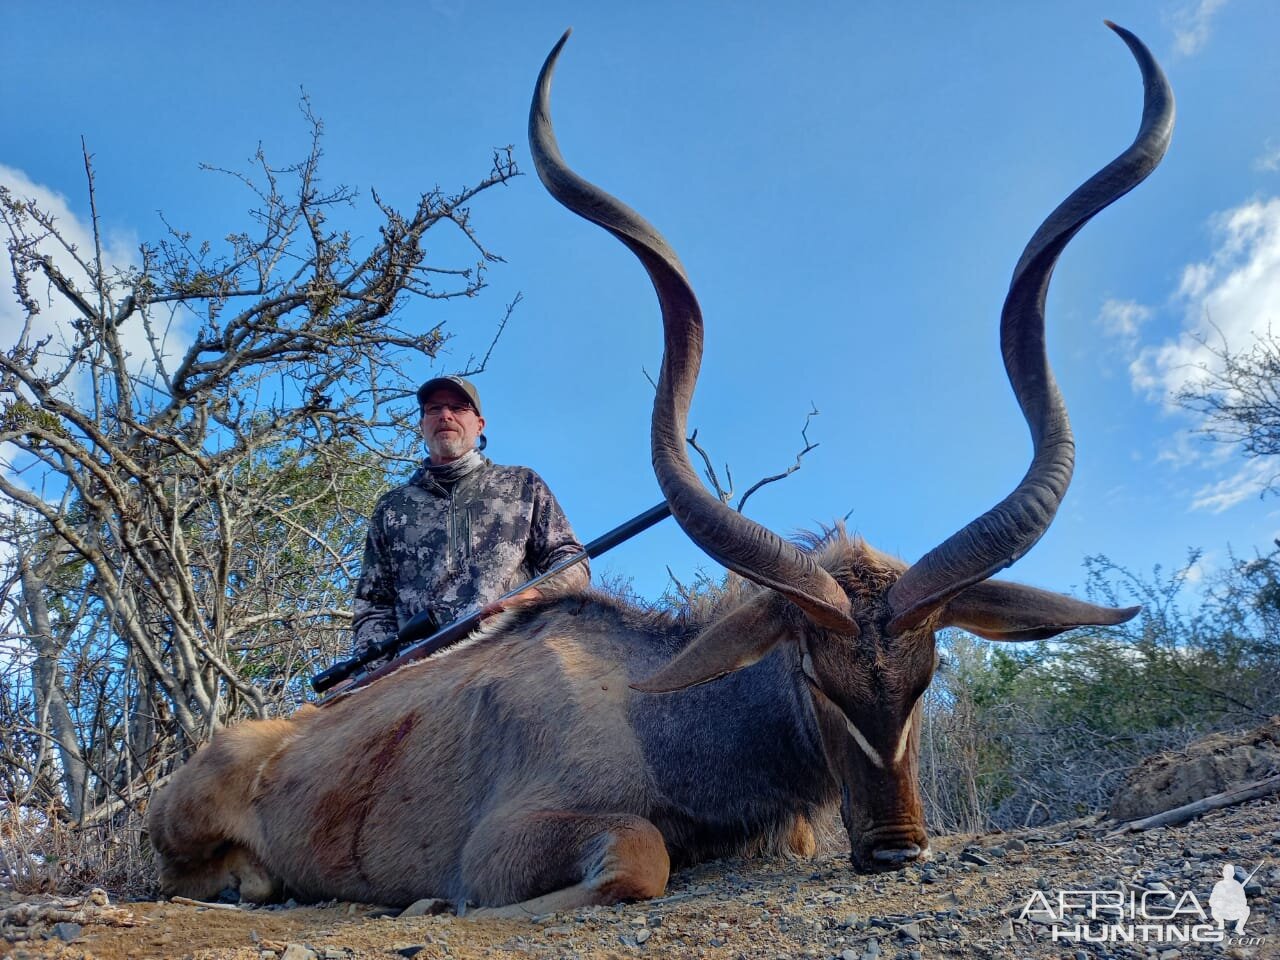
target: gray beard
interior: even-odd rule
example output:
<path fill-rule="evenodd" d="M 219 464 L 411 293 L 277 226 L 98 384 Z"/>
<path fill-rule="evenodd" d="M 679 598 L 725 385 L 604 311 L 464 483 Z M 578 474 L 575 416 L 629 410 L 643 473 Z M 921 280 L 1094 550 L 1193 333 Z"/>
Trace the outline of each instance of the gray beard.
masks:
<path fill-rule="evenodd" d="M 428 443 L 428 449 L 432 462 L 438 464 L 465 456 L 469 451 L 474 449 L 474 445 L 468 445 L 464 437 L 459 436 L 455 437 L 437 437 Z"/>

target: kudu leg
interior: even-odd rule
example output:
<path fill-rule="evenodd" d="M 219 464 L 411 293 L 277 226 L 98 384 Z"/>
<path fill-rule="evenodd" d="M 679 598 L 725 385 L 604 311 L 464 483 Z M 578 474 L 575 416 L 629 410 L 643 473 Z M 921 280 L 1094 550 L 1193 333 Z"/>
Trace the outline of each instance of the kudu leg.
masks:
<path fill-rule="evenodd" d="M 538 811 L 515 814 L 495 813 L 480 824 L 463 854 L 463 878 L 469 900 L 485 908 L 468 915 L 478 918 L 519 918 L 595 905 L 658 897 L 665 889 L 671 864 L 663 837 L 654 825 L 642 817 L 624 814 L 602 815 L 565 811 Z"/>

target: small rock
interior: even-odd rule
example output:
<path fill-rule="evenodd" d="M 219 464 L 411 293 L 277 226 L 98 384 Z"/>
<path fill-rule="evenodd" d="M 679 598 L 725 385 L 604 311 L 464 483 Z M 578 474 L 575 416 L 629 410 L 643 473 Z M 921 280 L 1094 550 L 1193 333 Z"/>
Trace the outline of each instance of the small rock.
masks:
<path fill-rule="evenodd" d="M 988 855 L 994 858 L 1002 858 L 1006 856 L 1006 848 L 1003 846 L 993 846 L 987 850 Z"/>
<path fill-rule="evenodd" d="M 425 949 L 425 944 L 420 944 L 397 949 L 394 953 L 406 958 L 412 958 Z"/>
<path fill-rule="evenodd" d="M 921 929 L 919 924 L 915 922 L 911 922 L 901 925 L 898 929 L 898 936 L 915 941 L 921 940 Z"/>
<path fill-rule="evenodd" d="M 1076 950 L 1074 953 L 1074 960 L 1090 960 L 1090 956 L 1086 951 L 1082 950 Z"/>
<path fill-rule="evenodd" d="M 724 945 L 725 941 L 718 937 L 710 939 L 710 946 L 715 947 L 720 947 Z"/>
<path fill-rule="evenodd" d="M 1003 938 L 1010 939 L 1014 938 L 1014 928 L 1012 920 L 1006 919 L 1001 925 L 998 931 L 998 935 Z"/>
<path fill-rule="evenodd" d="M 65 921 L 54 924 L 51 930 L 51 936 L 66 942 L 71 942 L 80 936 L 83 928 L 80 924 Z"/>
<path fill-rule="evenodd" d="M 1180 950 L 1176 949 L 1167 949 L 1159 953 L 1159 960 L 1177 960 L 1182 955 Z"/>
<path fill-rule="evenodd" d="M 961 854 L 960 859 L 962 862 L 971 864 L 982 867 L 989 866 L 991 861 L 976 852 L 966 850 Z"/>
<path fill-rule="evenodd" d="M 281 955 L 281 960 L 317 960 L 316 953 L 304 945 L 297 943 L 288 943 L 284 951 Z"/>
<path fill-rule="evenodd" d="M 1024 852 L 1027 848 L 1026 844 L 1023 840 L 1016 838 L 1010 838 L 1004 845 L 1009 852 Z"/>
<path fill-rule="evenodd" d="M 322 960 L 345 960 L 347 955 L 346 950 L 341 948 L 329 947 L 323 949 L 321 954 Z"/>
<path fill-rule="evenodd" d="M 840 960 L 860 960 L 860 955 L 850 948 L 845 950 L 840 953 Z"/>
<path fill-rule="evenodd" d="M 417 901 L 398 915 L 403 918 L 409 917 L 432 916 L 443 913 L 451 909 L 451 902 L 437 898 L 425 898 Z"/>
<path fill-rule="evenodd" d="M 871 939 L 867 944 L 864 953 L 864 957 L 878 957 L 881 953 L 881 947 L 878 939 Z"/>
<path fill-rule="evenodd" d="M 635 940 L 638 945 L 642 945 L 651 937 L 652 933 L 648 928 L 642 928 L 635 933 Z"/>
<path fill-rule="evenodd" d="M 839 921 L 837 925 L 842 930 L 854 929 L 857 927 L 859 918 L 856 914 L 848 914 Z"/>

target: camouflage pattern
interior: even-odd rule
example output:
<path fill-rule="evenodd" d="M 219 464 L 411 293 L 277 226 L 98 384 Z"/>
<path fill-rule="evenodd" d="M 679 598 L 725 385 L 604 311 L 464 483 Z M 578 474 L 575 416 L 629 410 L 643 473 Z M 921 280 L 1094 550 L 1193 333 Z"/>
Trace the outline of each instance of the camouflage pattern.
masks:
<path fill-rule="evenodd" d="M 378 502 L 370 520 L 361 575 L 355 591 L 353 655 L 361 655 L 372 643 L 394 634 L 418 612 L 429 608 L 440 626 L 476 610 L 583 549 L 548 486 L 534 471 L 526 467 L 497 465 L 477 454 L 482 465 L 454 481 L 451 489 L 438 483 L 424 466 L 418 469 L 408 483 L 387 493 Z M 540 587 L 545 596 L 557 596 L 584 589 L 589 581 L 589 563 L 584 561 Z"/>

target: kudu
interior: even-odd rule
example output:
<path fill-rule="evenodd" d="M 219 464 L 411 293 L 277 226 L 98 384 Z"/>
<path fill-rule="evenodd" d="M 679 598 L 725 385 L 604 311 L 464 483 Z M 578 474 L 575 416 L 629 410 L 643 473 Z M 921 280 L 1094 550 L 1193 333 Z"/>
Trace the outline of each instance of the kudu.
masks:
<path fill-rule="evenodd" d="M 1067 241 L 1094 215 L 1139 183 L 1160 161 L 1173 128 L 1173 97 L 1157 64 L 1136 37 L 1114 26 L 1136 57 L 1146 86 L 1142 125 L 1133 145 L 1071 195 L 1037 231 L 1016 267 L 1000 324 L 1004 363 L 1035 443 L 1031 467 L 1011 494 L 909 567 L 838 531 L 801 549 L 730 509 L 701 488 L 685 452 L 686 417 L 700 361 L 703 330 L 698 306 L 680 263 L 663 238 L 634 212 L 572 172 L 559 155 L 548 112 L 551 73 L 564 38 L 542 68 L 530 115 L 530 145 L 539 176 L 559 202 L 611 232 L 638 256 L 656 287 L 666 343 L 652 421 L 652 454 L 659 484 L 683 530 L 711 557 L 742 576 L 708 614 L 654 615 L 596 593 L 500 616 L 455 650 L 399 671 L 322 709 L 305 708 L 290 718 L 248 723 L 221 732 L 184 767 L 150 807 L 149 826 L 165 891 L 206 898 L 232 885 L 247 899 L 263 899 L 285 886 L 296 895 L 401 904 L 430 896 L 533 913 L 656 895 L 664 891 L 670 866 L 758 847 L 839 802 L 857 868 L 893 868 L 926 855 L 928 846 L 916 777 L 923 695 L 937 667 L 935 630 L 954 625 L 1000 642 L 1045 639 L 1077 625 L 1120 623 L 1138 610 L 1103 608 L 1042 590 L 988 579 L 1026 552 L 1048 528 L 1072 476 L 1074 445 L 1065 409 L 1045 356 L 1043 311 L 1050 274 Z"/>

